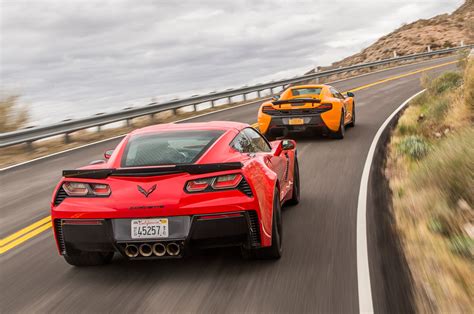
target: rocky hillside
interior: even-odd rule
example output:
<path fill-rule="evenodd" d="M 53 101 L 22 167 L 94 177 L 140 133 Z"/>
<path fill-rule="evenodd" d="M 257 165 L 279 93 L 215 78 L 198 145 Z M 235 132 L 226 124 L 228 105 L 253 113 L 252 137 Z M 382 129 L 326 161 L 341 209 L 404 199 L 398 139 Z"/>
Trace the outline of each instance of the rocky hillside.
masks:
<path fill-rule="evenodd" d="M 451 14 L 442 14 L 429 19 L 421 19 L 415 22 L 404 25 L 391 33 L 382 37 L 372 45 L 358 53 L 333 64 L 332 67 L 346 66 L 366 62 L 375 61 L 392 57 L 395 50 L 398 56 L 427 51 L 427 45 L 433 50 L 458 46 L 462 40 L 465 44 L 474 42 L 474 0 L 467 0 L 464 4 Z"/>

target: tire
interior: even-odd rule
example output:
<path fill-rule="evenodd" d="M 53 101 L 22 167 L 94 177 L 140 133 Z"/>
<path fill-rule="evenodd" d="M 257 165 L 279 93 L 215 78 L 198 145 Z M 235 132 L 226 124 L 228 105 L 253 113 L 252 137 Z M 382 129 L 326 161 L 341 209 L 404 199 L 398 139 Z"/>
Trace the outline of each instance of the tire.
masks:
<path fill-rule="evenodd" d="M 112 252 L 103 253 L 101 252 L 86 252 L 82 251 L 77 254 L 71 255 L 64 255 L 64 258 L 68 264 L 79 267 L 90 266 L 95 266 L 104 265 L 110 263 L 113 257 L 114 253 Z"/>
<path fill-rule="evenodd" d="M 355 126 L 356 118 L 356 111 L 355 104 L 354 102 L 352 109 L 352 116 L 351 121 L 348 125 L 348 127 L 353 127 Z"/>
<path fill-rule="evenodd" d="M 339 128 L 339 130 L 335 132 L 331 133 L 331 137 L 335 139 L 343 139 L 345 134 L 344 117 L 344 113 L 342 110 L 341 114 L 341 118 Z"/>
<path fill-rule="evenodd" d="M 279 191 L 275 188 L 273 205 L 272 234 L 272 243 L 270 247 L 261 248 L 255 251 L 256 257 L 260 259 L 279 259 L 282 255 L 282 227 L 281 210 L 281 206 L 279 198 Z"/>
<path fill-rule="evenodd" d="M 292 198 L 287 201 L 286 204 L 293 206 L 298 204 L 300 200 L 300 184 L 299 167 L 298 160 L 295 155 L 294 172 L 293 189 L 292 194 Z"/>

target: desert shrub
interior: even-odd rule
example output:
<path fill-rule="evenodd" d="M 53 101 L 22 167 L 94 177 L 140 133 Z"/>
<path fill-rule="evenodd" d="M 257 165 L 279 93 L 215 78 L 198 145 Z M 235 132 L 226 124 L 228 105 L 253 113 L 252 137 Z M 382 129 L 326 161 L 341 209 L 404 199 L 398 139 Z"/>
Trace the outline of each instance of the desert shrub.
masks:
<path fill-rule="evenodd" d="M 471 157 L 474 156 L 474 145 L 472 145 L 474 137 L 474 129 L 470 128 L 463 132 L 449 137 L 433 150 L 431 154 L 421 162 L 420 166 L 415 174 L 415 182 L 417 186 L 431 186 L 443 193 L 450 202 L 454 209 L 456 202 L 460 199 L 464 199 L 472 209 L 474 200 L 474 164 Z M 409 154 L 413 153 L 416 156 L 418 148 L 414 149 L 420 144 L 413 144 L 409 143 L 403 147 Z M 412 140 L 414 143 L 418 140 Z"/>
<path fill-rule="evenodd" d="M 417 132 L 416 126 L 414 125 L 402 123 L 401 122 L 398 126 L 398 130 L 399 134 L 403 136 L 416 134 Z"/>
<path fill-rule="evenodd" d="M 424 157 L 428 153 L 429 149 L 429 145 L 421 136 L 412 135 L 402 139 L 398 145 L 398 151 L 403 154 L 407 155 L 414 160 L 418 160 Z"/>
<path fill-rule="evenodd" d="M 474 110 L 474 60 L 471 59 L 466 66 L 465 73 L 464 94 L 465 100 L 465 104 L 469 107 L 471 111 Z"/>
<path fill-rule="evenodd" d="M 456 235 L 458 236 L 454 236 L 449 239 L 449 247 L 451 251 L 457 254 L 462 256 L 471 258 L 473 257 L 474 247 L 474 240 L 467 236 L 461 235 Z"/>
<path fill-rule="evenodd" d="M 437 96 L 448 90 L 454 89 L 460 86 L 463 82 L 463 77 L 461 73 L 455 72 L 446 72 L 432 80 L 429 80 L 427 85 L 428 93 L 434 96 Z"/>
<path fill-rule="evenodd" d="M 26 108 L 18 105 L 18 100 L 19 96 L 9 96 L 0 98 L 0 133 L 12 131 L 16 130 L 20 128 L 24 127 L 28 120 L 28 112 Z"/>

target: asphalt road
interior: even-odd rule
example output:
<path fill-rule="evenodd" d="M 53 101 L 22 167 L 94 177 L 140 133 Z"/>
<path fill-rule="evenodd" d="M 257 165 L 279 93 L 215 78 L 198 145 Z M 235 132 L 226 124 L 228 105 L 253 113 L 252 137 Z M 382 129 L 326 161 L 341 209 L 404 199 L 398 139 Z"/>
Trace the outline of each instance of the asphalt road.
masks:
<path fill-rule="evenodd" d="M 284 256 L 278 261 L 247 261 L 240 258 L 238 250 L 228 249 L 206 251 L 185 260 L 143 261 L 129 262 L 117 256 L 110 266 L 78 269 L 68 265 L 58 256 L 50 230 L 0 256 L 0 309 L 2 313 L 19 312 L 273 312 L 288 312 L 349 313 L 358 312 L 358 301 L 356 255 L 356 230 L 357 200 L 362 170 L 370 144 L 380 125 L 403 101 L 420 90 L 420 74 L 415 74 L 356 91 L 357 125 L 346 132 L 346 138 L 341 141 L 318 137 L 314 138 L 306 137 L 297 138 L 302 186 L 301 204 L 283 211 L 284 236 Z M 0 198 L 0 234 L 1 238 L 47 215 L 52 191 L 63 169 L 71 169 L 101 158 L 103 151 L 113 147 L 119 140 L 112 140 L 12 169 L 0 172 L 1 193 Z M 383 273 L 374 231 L 368 234 L 369 248 L 369 261 L 375 310 L 382 313 L 391 310 L 385 301 L 392 293 Z M 405 66 L 338 82 L 332 85 L 343 91 L 365 85 L 382 79 L 453 60 L 451 57 Z M 233 120 L 249 123 L 255 123 L 258 103 L 197 118 L 192 121 Z M 373 213 L 367 213 L 367 222 L 370 230 L 378 229 Z M 433 75 L 456 67 L 450 65 L 429 71 Z"/>

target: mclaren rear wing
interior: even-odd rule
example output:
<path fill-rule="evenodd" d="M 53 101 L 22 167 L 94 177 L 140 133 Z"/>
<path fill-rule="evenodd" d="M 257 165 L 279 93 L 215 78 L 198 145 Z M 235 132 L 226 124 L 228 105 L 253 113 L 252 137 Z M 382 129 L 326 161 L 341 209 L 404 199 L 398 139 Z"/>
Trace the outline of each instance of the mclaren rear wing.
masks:
<path fill-rule="evenodd" d="M 273 105 L 291 104 L 295 104 L 314 103 L 320 103 L 321 101 L 321 99 L 309 98 L 293 98 L 295 99 L 281 100 L 277 100 L 272 102 Z"/>
<path fill-rule="evenodd" d="M 179 173 L 202 174 L 222 171 L 235 170 L 241 169 L 244 166 L 239 162 L 229 162 L 227 163 L 199 164 L 186 164 L 166 166 L 154 167 L 126 168 L 87 169 L 67 170 L 63 170 L 63 177 L 70 178 L 81 178 L 104 179 L 110 176 L 131 177 L 143 177 Z"/>

